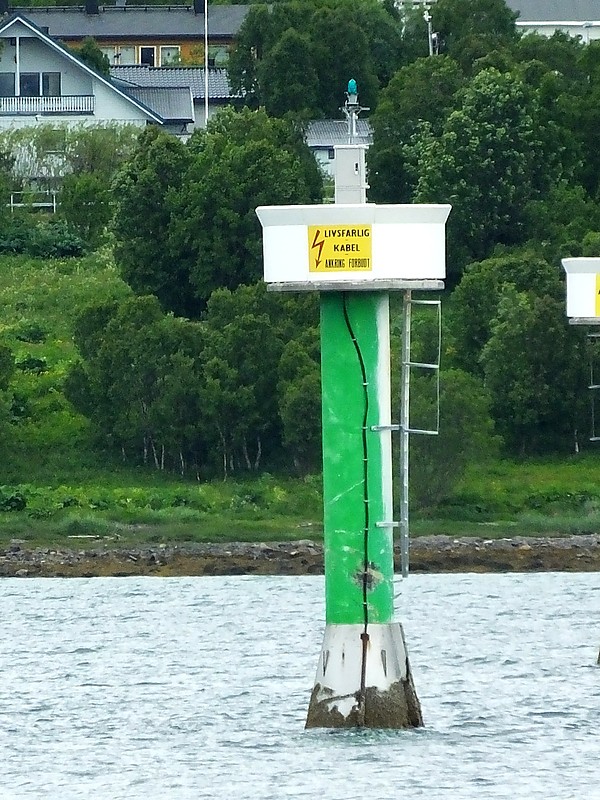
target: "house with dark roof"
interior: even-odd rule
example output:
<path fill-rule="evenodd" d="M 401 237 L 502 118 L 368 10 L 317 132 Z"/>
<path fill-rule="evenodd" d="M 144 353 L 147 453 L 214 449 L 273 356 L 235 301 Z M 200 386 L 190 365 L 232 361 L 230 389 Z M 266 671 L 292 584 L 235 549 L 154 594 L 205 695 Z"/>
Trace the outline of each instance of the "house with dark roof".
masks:
<path fill-rule="evenodd" d="M 162 127 L 170 133 L 187 138 L 194 126 L 193 99 L 188 85 L 180 85 L 167 88 L 158 86 L 150 87 L 144 87 L 122 86 L 124 92 L 129 96 L 152 110 L 162 118 Z M 112 81 L 118 86 L 118 81 Z"/>
<path fill-rule="evenodd" d="M 127 92 L 107 78 L 98 74 L 57 42 L 45 31 L 20 14 L 13 14 L 0 23 L 0 128 L 19 127 L 45 122 L 53 125 L 76 124 L 100 124 L 117 123 L 144 126 L 148 124 L 165 124 L 167 118 L 149 106 L 144 99 Z M 193 119 L 189 91 L 187 117 Z M 179 108 L 177 114 L 182 118 L 187 115 Z"/>
<path fill-rule="evenodd" d="M 140 91 L 153 87 L 159 88 L 164 92 L 172 91 L 177 87 L 185 86 L 191 94 L 194 112 L 194 122 L 188 127 L 188 131 L 195 127 L 206 127 L 205 112 L 208 105 L 208 119 L 222 107 L 240 101 L 241 97 L 232 93 L 226 68 L 208 68 L 208 103 L 206 103 L 206 84 L 204 67 L 150 67 L 143 65 L 111 66 L 111 78 L 134 96 L 141 98 Z"/>
<path fill-rule="evenodd" d="M 207 33 L 209 66 L 223 67 L 226 63 L 232 42 L 247 14 L 249 7 L 244 5 L 223 5 L 207 6 L 207 32 L 205 30 L 204 0 L 194 0 L 191 6 L 143 6 L 127 5 L 126 0 L 118 0 L 116 5 L 100 6 L 97 0 L 85 0 L 85 5 L 14 8 L 52 36 L 70 47 L 80 46 L 87 37 L 93 38 L 108 58 L 111 65 L 131 65 L 140 64 L 151 67 L 190 62 L 204 64 L 204 41 Z M 8 0 L 0 0 L 0 10 L 8 10 Z"/>

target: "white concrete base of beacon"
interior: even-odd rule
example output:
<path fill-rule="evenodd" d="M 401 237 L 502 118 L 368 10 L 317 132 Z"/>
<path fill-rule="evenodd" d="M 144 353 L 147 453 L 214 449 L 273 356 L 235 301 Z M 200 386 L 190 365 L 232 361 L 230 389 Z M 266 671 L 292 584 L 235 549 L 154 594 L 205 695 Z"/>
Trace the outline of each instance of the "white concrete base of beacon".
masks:
<path fill-rule="evenodd" d="M 308 709 L 306 728 L 343 728 L 357 727 L 401 729 L 423 726 L 421 707 L 414 687 L 401 623 L 369 624 L 365 630 L 365 626 L 358 624 L 330 624 L 326 626 L 315 682 Z"/>

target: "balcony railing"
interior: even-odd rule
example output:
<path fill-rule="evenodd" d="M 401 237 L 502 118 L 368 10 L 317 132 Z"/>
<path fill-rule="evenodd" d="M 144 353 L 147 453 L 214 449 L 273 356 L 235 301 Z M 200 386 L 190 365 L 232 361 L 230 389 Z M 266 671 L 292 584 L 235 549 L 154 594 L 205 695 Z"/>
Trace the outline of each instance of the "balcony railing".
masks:
<path fill-rule="evenodd" d="M 77 95 L 73 96 L 47 97 L 0 97 L 0 115 L 44 115 L 67 114 L 73 115 L 80 114 L 93 114 L 95 106 L 95 97 L 91 95 Z"/>
<path fill-rule="evenodd" d="M 57 207 L 57 197 L 56 192 L 50 191 L 42 191 L 38 192 L 11 192 L 9 205 L 12 213 L 17 208 L 44 208 L 56 213 Z"/>

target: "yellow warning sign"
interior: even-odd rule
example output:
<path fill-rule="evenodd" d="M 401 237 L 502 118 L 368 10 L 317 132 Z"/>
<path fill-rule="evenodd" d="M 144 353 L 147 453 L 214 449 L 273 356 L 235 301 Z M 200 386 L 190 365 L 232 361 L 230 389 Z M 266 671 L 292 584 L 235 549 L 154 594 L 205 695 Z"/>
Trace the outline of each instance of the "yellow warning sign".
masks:
<path fill-rule="evenodd" d="M 326 226 L 310 225 L 308 229 L 309 261 L 309 272 L 370 271 L 372 270 L 372 225 L 344 225 Z"/>

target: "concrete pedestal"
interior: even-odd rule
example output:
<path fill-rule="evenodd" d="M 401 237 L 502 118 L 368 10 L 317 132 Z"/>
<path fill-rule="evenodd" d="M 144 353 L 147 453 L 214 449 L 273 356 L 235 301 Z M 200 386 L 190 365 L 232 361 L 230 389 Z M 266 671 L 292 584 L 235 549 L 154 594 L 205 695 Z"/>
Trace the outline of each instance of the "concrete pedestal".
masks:
<path fill-rule="evenodd" d="M 420 705 L 413 683 L 402 628 L 399 623 L 369 624 L 365 635 L 365 626 L 358 624 L 327 624 L 314 687 L 310 701 L 306 724 L 306 728 L 323 727 L 335 728 L 358 727 L 397 729 L 420 727 L 423 723 Z"/>

